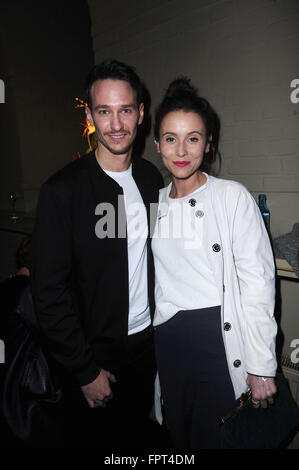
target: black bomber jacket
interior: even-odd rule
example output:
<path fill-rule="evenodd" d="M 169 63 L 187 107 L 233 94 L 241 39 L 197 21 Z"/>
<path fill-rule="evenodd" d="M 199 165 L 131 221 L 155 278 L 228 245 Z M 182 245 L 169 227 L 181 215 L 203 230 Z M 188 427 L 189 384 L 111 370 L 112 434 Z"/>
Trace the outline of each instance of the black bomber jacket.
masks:
<path fill-rule="evenodd" d="M 99 238 L 95 229 L 97 222 L 106 214 L 98 214 L 96 207 L 103 202 L 110 204 L 115 208 L 115 233 L 118 234 L 118 222 L 124 215 L 124 205 L 119 204 L 118 196 L 123 194 L 122 188 L 102 170 L 93 152 L 67 165 L 43 184 L 40 192 L 33 236 L 31 258 L 31 285 L 35 308 L 40 328 L 47 348 L 55 360 L 82 385 L 92 382 L 97 376 L 102 368 L 112 371 L 121 359 L 127 339 L 129 294 L 128 289 L 128 260 L 126 236 Z M 153 164 L 144 159 L 132 158 L 132 175 L 135 180 L 147 210 L 150 225 L 150 205 L 158 202 L 159 189 L 163 186 L 163 180 L 159 172 Z M 152 316 L 154 307 L 154 271 L 149 228 L 148 247 L 148 283 L 149 299 Z M 154 210 L 151 215 L 155 220 Z"/>

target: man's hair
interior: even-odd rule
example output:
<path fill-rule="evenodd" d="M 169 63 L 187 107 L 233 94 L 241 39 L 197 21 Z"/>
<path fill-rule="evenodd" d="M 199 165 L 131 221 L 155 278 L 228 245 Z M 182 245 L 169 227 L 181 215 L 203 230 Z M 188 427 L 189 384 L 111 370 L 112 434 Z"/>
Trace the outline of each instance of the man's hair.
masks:
<path fill-rule="evenodd" d="M 122 80 L 128 82 L 134 91 L 136 96 L 137 105 L 139 106 L 143 99 L 143 85 L 139 77 L 132 66 L 127 65 L 117 60 L 113 59 L 108 59 L 94 66 L 92 70 L 89 73 L 86 79 L 85 88 L 86 100 L 89 107 L 91 107 L 92 103 L 91 96 L 91 88 L 94 83 L 98 80 L 112 79 L 115 80 Z"/>

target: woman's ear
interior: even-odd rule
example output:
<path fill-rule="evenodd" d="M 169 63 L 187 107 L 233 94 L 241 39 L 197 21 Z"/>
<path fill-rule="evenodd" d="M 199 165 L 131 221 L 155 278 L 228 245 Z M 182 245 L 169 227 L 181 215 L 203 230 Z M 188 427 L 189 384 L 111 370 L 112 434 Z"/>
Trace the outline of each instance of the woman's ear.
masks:
<path fill-rule="evenodd" d="M 207 140 L 204 152 L 207 153 L 210 151 L 210 148 L 212 144 L 212 136 L 211 134 Z"/>
<path fill-rule="evenodd" d="M 160 148 L 159 140 L 158 142 L 155 138 L 154 141 L 154 142 L 156 146 L 157 153 L 161 154 L 159 153 L 161 153 Z"/>

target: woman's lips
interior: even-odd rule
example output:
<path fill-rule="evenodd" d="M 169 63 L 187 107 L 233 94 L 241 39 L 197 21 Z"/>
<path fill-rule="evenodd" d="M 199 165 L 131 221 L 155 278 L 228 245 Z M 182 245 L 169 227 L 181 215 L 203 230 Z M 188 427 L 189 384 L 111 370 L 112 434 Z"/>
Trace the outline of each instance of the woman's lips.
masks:
<path fill-rule="evenodd" d="M 184 162 L 176 161 L 172 163 L 175 163 L 173 164 L 179 167 L 184 167 L 188 165 L 189 165 L 190 162 Z"/>

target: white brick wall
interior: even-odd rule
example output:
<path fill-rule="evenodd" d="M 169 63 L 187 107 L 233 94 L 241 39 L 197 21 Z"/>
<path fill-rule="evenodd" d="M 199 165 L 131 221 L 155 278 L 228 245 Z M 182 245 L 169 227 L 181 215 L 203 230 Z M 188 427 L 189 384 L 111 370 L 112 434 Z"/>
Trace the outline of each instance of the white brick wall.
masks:
<path fill-rule="evenodd" d="M 134 65 L 147 84 L 152 97 L 152 111 L 158 103 L 167 84 L 180 73 L 190 76 L 202 94 L 210 100 L 221 117 L 222 125 L 221 147 L 223 158 L 221 176 L 241 181 L 255 196 L 266 191 L 271 213 L 272 236 L 276 236 L 291 230 L 293 223 L 299 221 L 299 211 L 291 211 L 284 193 L 292 195 L 292 200 L 299 201 L 299 106 L 290 102 L 290 82 L 299 76 L 298 32 L 299 28 L 299 0 L 151 0 L 129 0 L 124 7 L 122 2 L 115 1 L 111 5 L 95 0 L 89 0 L 96 63 L 107 57 L 115 57 Z M 148 139 L 145 156 L 161 168 L 162 164 L 154 149 L 152 139 Z"/>
<path fill-rule="evenodd" d="M 299 0 L 129 0 L 125 3 L 116 0 L 110 4 L 96 0 L 89 0 L 96 63 L 108 57 L 114 57 L 133 65 L 147 84 L 152 98 L 152 112 L 161 98 L 164 90 L 172 79 L 181 74 L 190 76 L 204 97 L 208 98 L 220 116 L 222 124 L 221 147 L 223 162 L 220 176 L 238 181 L 245 185 L 257 200 L 259 193 L 266 193 L 268 205 L 271 212 L 271 232 L 273 237 L 289 232 L 295 222 L 299 222 L 299 105 L 290 102 L 290 82 L 299 76 Z M 299 293 L 299 283 L 281 280 L 282 297 L 281 326 L 284 337 L 284 348 L 286 352 L 291 340 L 299 337 L 298 311 Z M 149 137 L 144 157 L 155 163 L 161 170 L 167 185 L 169 178 L 154 148 L 153 139 Z"/>

